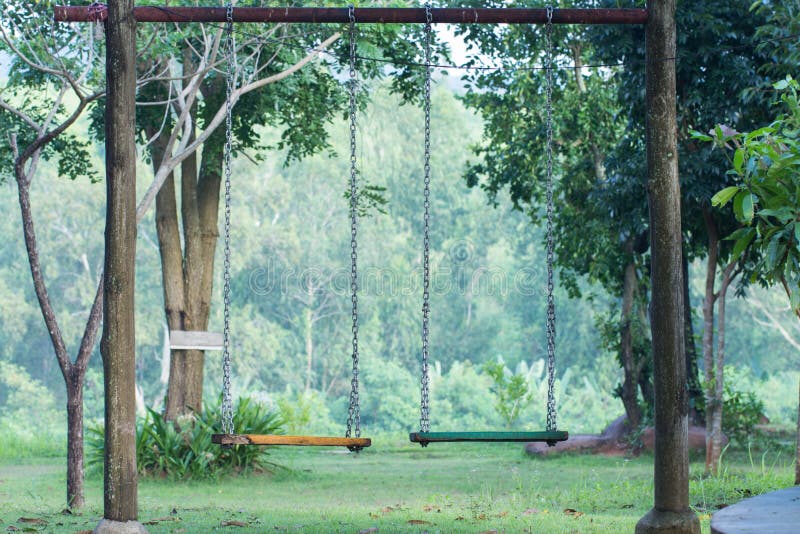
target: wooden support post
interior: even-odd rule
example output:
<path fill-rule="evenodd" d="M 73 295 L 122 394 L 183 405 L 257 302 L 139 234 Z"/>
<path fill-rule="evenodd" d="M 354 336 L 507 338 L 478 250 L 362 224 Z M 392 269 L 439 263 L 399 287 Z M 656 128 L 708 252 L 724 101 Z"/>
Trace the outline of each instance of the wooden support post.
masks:
<path fill-rule="evenodd" d="M 686 365 L 684 354 L 682 243 L 677 141 L 675 60 L 676 54 L 675 0 L 648 0 L 649 19 L 646 28 L 646 80 L 648 194 L 651 240 L 651 272 L 652 294 L 650 314 L 654 364 L 655 412 L 654 507 L 636 525 L 636 534 L 663 533 L 700 533 L 699 520 L 689 507 L 688 414 L 688 395 Z"/>
<path fill-rule="evenodd" d="M 105 114 L 107 200 L 104 275 L 104 317 L 101 347 L 104 371 L 105 406 L 104 509 L 104 518 L 94 532 L 103 533 L 137 533 L 146 531 L 137 521 L 137 470 L 135 446 L 136 431 L 135 410 L 135 328 L 134 309 L 136 230 L 136 155 L 134 126 L 136 74 L 135 43 L 135 20 L 133 14 L 133 0 L 110 0 L 108 4 L 108 18 L 106 22 L 106 61 L 107 95 Z"/>

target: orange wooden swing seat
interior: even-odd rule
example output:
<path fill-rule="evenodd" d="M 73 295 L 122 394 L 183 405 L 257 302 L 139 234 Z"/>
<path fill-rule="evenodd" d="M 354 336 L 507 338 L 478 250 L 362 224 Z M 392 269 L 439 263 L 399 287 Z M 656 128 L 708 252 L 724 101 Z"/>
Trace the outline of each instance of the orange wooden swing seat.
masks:
<path fill-rule="evenodd" d="M 342 446 L 352 450 L 355 449 L 362 449 L 371 446 L 371 438 L 359 438 L 286 435 L 263 434 L 214 434 L 211 441 L 216 444 L 229 446 L 236 445 L 294 446 Z"/>

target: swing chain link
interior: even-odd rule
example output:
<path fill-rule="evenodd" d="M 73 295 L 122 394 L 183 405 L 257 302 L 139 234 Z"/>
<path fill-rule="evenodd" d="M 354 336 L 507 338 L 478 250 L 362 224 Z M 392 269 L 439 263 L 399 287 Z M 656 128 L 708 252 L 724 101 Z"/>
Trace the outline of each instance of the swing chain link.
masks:
<path fill-rule="evenodd" d="M 547 397 L 547 416 L 546 427 L 548 432 L 557 431 L 557 418 L 555 398 L 555 357 L 556 323 L 554 295 L 554 246 L 553 223 L 554 200 L 553 195 L 553 116 L 552 101 L 553 79 L 553 47 L 552 42 L 553 24 L 552 20 L 554 10 L 553 6 L 547 6 L 547 23 L 545 28 L 546 62 L 546 204 L 547 230 L 546 242 L 547 284 L 547 308 L 546 321 L 547 353 L 547 378 L 548 382 Z"/>
<path fill-rule="evenodd" d="M 230 318 L 231 296 L 231 229 L 231 173 L 233 136 L 232 129 L 232 99 L 235 83 L 234 76 L 235 49 L 233 33 L 233 5 L 229 2 L 226 6 L 225 49 L 225 59 L 227 67 L 226 76 L 226 136 L 224 148 L 224 263 L 223 274 L 224 316 L 223 351 L 223 395 L 221 409 L 221 425 L 223 434 L 233 434 L 234 430 L 231 388 L 231 361 Z"/>
<path fill-rule="evenodd" d="M 349 8 L 349 98 L 350 140 L 350 201 L 351 243 L 351 278 L 350 282 L 352 309 L 352 375 L 347 424 L 346 437 L 360 437 L 359 363 L 358 333 L 359 329 L 358 316 L 358 282 L 357 259 L 357 229 L 358 219 L 357 176 L 357 151 L 356 140 L 357 126 L 356 119 L 357 107 L 356 34 L 356 23 L 353 4 Z M 351 451 L 357 452 L 360 448 L 354 447 Z"/>
<path fill-rule="evenodd" d="M 424 29 L 425 35 L 425 66 L 423 104 L 424 108 L 424 190 L 423 241 L 424 245 L 423 258 L 423 287 L 422 358 L 421 397 L 420 432 L 430 432 L 429 409 L 430 405 L 429 346 L 430 299 L 430 189 L 431 167 L 430 163 L 431 155 L 431 63 L 432 17 L 430 2 L 425 4 L 426 21 Z"/>

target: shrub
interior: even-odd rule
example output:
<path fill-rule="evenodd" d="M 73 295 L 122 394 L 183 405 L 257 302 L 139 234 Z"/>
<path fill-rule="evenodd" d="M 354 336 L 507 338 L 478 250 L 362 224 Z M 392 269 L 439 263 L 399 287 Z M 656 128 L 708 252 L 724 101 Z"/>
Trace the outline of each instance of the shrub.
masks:
<path fill-rule="evenodd" d="M 239 446 L 224 448 L 211 442 L 212 435 L 218 432 L 217 427 L 220 416 L 220 402 L 213 405 L 206 405 L 202 413 L 188 415 L 173 423 L 164 419 L 163 415 L 149 408 L 145 416 L 137 421 L 136 449 L 138 470 L 141 475 L 164 477 L 176 479 L 205 479 L 245 471 L 263 472 L 280 467 L 267 460 L 268 453 L 263 447 Z M 234 427 L 238 433 L 267 434 L 282 433 L 282 421 L 278 415 L 269 411 L 262 405 L 245 398 L 238 400 L 234 410 Z M 102 424 L 89 427 L 87 441 L 88 448 L 87 461 L 90 467 L 102 467 L 103 461 L 104 431 Z"/>
<path fill-rule="evenodd" d="M 503 420 L 507 428 L 513 428 L 521 412 L 532 402 L 533 398 L 529 385 L 529 376 L 522 373 L 514 373 L 506 367 L 502 358 L 484 363 L 484 371 L 493 381 L 492 390 L 496 397 L 495 408 Z"/>
<path fill-rule="evenodd" d="M 318 392 L 314 390 L 294 393 L 288 389 L 285 394 L 277 398 L 277 405 L 280 411 L 280 415 L 287 431 L 291 434 L 317 434 L 321 435 L 334 434 L 341 430 L 341 424 L 337 425 L 332 421 L 329 408 L 324 397 Z"/>
<path fill-rule="evenodd" d="M 757 433 L 756 427 L 764 413 L 764 404 L 753 391 L 742 391 L 726 382 L 724 386 L 723 407 L 723 419 L 722 424 L 723 428 L 733 443 L 739 446 L 747 446 L 750 441 Z"/>
<path fill-rule="evenodd" d="M 455 361 L 446 373 L 442 374 L 441 367 L 437 361 L 431 368 L 432 420 L 437 428 L 446 429 L 494 428 L 501 424 L 494 409 L 496 399 L 490 390 L 492 382 L 490 378 L 469 362 Z"/>

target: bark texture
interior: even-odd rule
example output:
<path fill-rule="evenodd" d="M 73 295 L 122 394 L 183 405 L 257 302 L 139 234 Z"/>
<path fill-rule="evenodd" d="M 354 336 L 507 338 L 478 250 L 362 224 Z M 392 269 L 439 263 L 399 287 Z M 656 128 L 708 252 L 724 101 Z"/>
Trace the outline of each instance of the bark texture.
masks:
<path fill-rule="evenodd" d="M 719 290 L 715 290 L 719 257 L 719 234 L 716 223 L 708 207 L 704 207 L 703 211 L 708 237 L 708 253 L 704 303 L 703 307 L 704 327 L 702 348 L 703 352 L 705 384 L 704 388 L 705 406 L 706 445 L 705 474 L 718 475 L 724 439 L 722 425 L 724 394 L 724 369 L 726 298 L 731 283 L 739 274 L 736 262 L 723 266 Z M 714 338 L 715 325 L 717 334 L 715 351 Z M 715 305 L 717 317 L 715 321 Z"/>
<path fill-rule="evenodd" d="M 705 469 L 706 474 L 716 474 L 719 458 L 719 451 L 715 444 L 719 444 L 719 440 L 715 434 L 715 429 L 719 427 L 721 433 L 721 398 L 717 397 L 715 384 L 719 378 L 714 359 L 714 343 L 715 307 L 718 296 L 715 291 L 717 266 L 719 253 L 719 238 L 716 224 L 707 206 L 703 206 L 703 212 L 708 240 L 708 253 L 706 269 L 705 292 L 703 307 L 703 327 L 702 348 L 704 365 L 705 391 L 706 450 Z"/>
<path fill-rule="evenodd" d="M 695 342 L 689 284 L 689 273 L 688 260 L 684 252 L 683 263 L 683 276 L 684 320 L 684 337 L 687 374 L 687 380 L 689 391 L 690 413 L 690 425 L 700 425 L 703 421 L 698 408 L 698 403 L 702 400 L 703 392 L 699 377 L 698 357 Z"/>
<path fill-rule="evenodd" d="M 196 155 L 186 158 L 181 165 L 180 196 L 180 211 L 178 207 L 177 189 L 174 176 L 170 174 L 156 198 L 156 222 L 161 256 L 166 318 L 170 330 L 187 330 L 202 331 L 208 329 L 213 286 L 214 260 L 219 234 L 218 223 L 222 162 L 221 148 L 224 131 L 212 133 L 204 149 L 199 167 Z M 177 350 L 171 353 L 166 410 L 166 419 L 173 420 L 184 414 L 202 410 L 203 396 L 204 356 L 203 351 Z M 163 155 L 161 151 L 153 160 L 157 170 Z"/>
<path fill-rule="evenodd" d="M 639 376 L 641 371 L 641 365 L 636 358 L 633 341 L 634 301 L 636 297 L 636 286 L 638 282 L 636 272 L 636 266 L 631 258 L 625 269 L 623 285 L 623 294 L 621 311 L 620 356 L 623 369 L 623 379 L 621 391 L 621 398 L 631 428 L 637 428 L 641 425 L 642 415 L 638 399 Z M 632 244 L 628 243 L 627 252 L 632 254 Z"/>
<path fill-rule="evenodd" d="M 12 149 L 15 155 L 15 178 L 18 188 L 18 198 L 23 227 L 23 233 L 34 289 L 45 324 L 49 333 L 58 365 L 64 379 L 67 393 L 67 509 L 81 509 L 85 504 L 84 486 L 83 409 L 83 385 L 88 362 L 94 347 L 102 313 L 102 283 L 98 286 L 78 352 L 74 361 L 70 359 L 56 315 L 51 303 L 40 260 L 30 195 L 31 184 L 43 148 L 58 136 L 55 132 L 63 131 L 76 120 L 90 100 L 82 100 L 74 114 L 57 128 L 47 133 L 40 131 L 39 137 L 20 155 L 15 139 L 12 135 Z"/>
<path fill-rule="evenodd" d="M 700 533 L 699 520 L 689 507 L 688 400 L 684 338 L 681 213 L 677 142 L 675 65 L 676 49 L 675 0 L 649 0 L 648 5 L 648 23 L 646 32 L 647 80 L 646 84 L 648 197 L 651 238 L 652 268 L 651 272 L 652 296 L 650 311 L 654 365 L 655 411 L 654 508 L 637 523 L 636 533 L 665 532 Z"/>
<path fill-rule="evenodd" d="M 137 490 L 135 403 L 135 328 L 134 305 L 136 233 L 136 187 L 135 106 L 136 69 L 135 46 L 135 23 L 132 0 L 116 0 L 108 3 L 106 67 L 107 71 L 106 136 L 106 161 L 107 207 L 105 237 L 104 301 L 104 324 L 101 342 L 104 370 L 105 404 L 104 515 L 105 519 L 120 522 L 135 521 L 138 515 Z"/>

